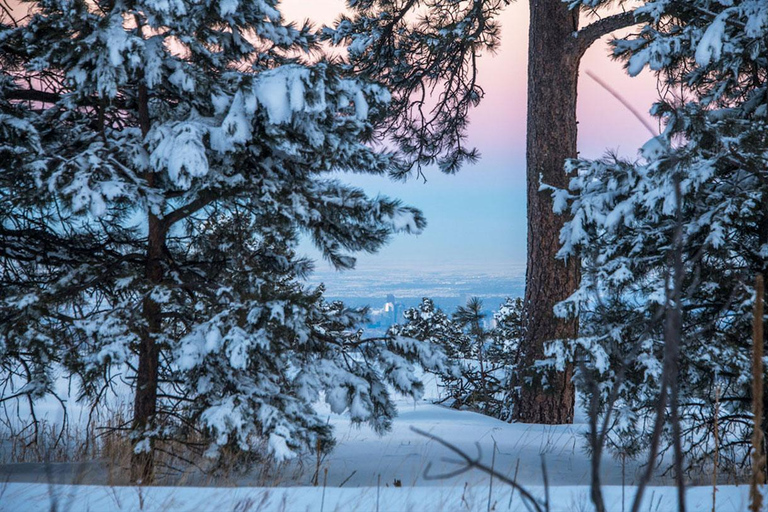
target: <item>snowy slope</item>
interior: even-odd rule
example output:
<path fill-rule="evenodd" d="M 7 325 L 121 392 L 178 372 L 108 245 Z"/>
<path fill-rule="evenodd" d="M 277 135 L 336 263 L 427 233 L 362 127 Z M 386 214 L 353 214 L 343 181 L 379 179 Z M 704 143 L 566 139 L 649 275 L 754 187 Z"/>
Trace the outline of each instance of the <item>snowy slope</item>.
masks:
<path fill-rule="evenodd" d="M 329 485 L 336 486 L 356 470 L 345 486 L 375 486 L 379 475 L 384 483 L 391 483 L 397 478 L 407 486 L 449 486 L 487 483 L 488 477 L 480 472 L 464 474 L 452 479 L 425 480 L 424 473 L 427 463 L 432 463 L 431 474 L 456 470 L 456 465 L 442 460 L 452 455 L 448 450 L 412 431 L 411 426 L 429 432 L 456 445 L 469 454 L 476 455 L 479 447 L 482 461 L 491 466 L 494 441 L 496 445 L 495 467 L 505 474 L 513 475 L 519 459 L 518 482 L 531 485 L 543 485 L 542 458 L 546 466 L 550 485 L 585 485 L 589 483 L 589 461 L 584 452 L 582 434 L 587 429 L 585 424 L 551 426 L 547 425 L 510 424 L 476 413 L 455 410 L 427 403 L 412 404 L 404 401 L 399 403 L 399 416 L 391 433 L 379 439 L 369 428 L 352 426 L 341 417 L 330 417 L 340 443 L 327 459 Z M 607 485 L 621 485 L 621 466 L 607 455 L 603 463 L 603 482 Z M 633 484 L 637 465 L 625 467 L 626 484 Z"/>
<path fill-rule="evenodd" d="M 314 467 L 314 460 L 306 460 L 284 467 L 271 483 L 281 487 L 252 487 L 255 481 L 247 476 L 227 483 L 230 487 L 156 487 L 140 489 L 132 487 L 50 485 L 46 483 L 25 483 L 6 466 L 0 469 L 0 479 L 12 481 L 1 487 L 0 510 L 24 512 L 49 509 L 55 501 L 59 510 L 86 511 L 130 510 L 177 511 L 233 510 L 284 511 L 345 511 L 349 510 L 416 511 L 488 510 L 489 493 L 492 510 L 526 510 L 517 492 L 509 504 L 511 488 L 495 482 L 491 493 L 489 476 L 475 470 L 449 479 L 425 479 L 424 469 L 431 463 L 431 474 L 456 469 L 455 465 L 444 459 L 450 455 L 446 449 L 412 431 L 414 427 L 433 433 L 474 454 L 479 444 L 483 460 L 491 464 L 494 439 L 496 443 L 495 468 L 512 476 L 519 460 L 518 481 L 528 486 L 535 495 L 543 496 L 542 457 L 546 463 L 553 511 L 588 511 L 589 462 L 582 448 L 581 434 L 586 425 L 554 426 L 509 424 L 474 413 L 458 411 L 425 402 L 417 404 L 400 401 L 400 413 L 390 434 L 380 437 L 367 428 L 351 426 L 346 418 L 329 414 L 329 421 L 335 426 L 338 442 L 336 449 L 321 462 L 328 471 L 325 498 L 322 487 L 309 487 Z M 607 504 L 611 510 L 621 511 L 621 465 L 607 457 L 602 464 Z M 676 511 L 675 488 L 658 486 L 669 483 L 657 477 L 654 487 L 648 490 L 642 511 Z M 748 487 L 721 486 L 718 496 L 718 511 L 741 511 L 746 509 Z M 689 510 L 710 511 L 712 503 L 711 487 L 700 487 L 689 490 Z M 625 502 L 630 503 L 637 466 L 626 467 Z M 393 486 L 396 479 L 402 481 L 402 487 Z"/>

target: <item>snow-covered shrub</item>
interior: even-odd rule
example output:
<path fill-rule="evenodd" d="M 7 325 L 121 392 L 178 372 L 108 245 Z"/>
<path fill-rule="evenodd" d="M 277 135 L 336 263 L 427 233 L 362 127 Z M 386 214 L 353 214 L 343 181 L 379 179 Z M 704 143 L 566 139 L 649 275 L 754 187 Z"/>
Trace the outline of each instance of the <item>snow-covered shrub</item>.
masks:
<path fill-rule="evenodd" d="M 437 372 L 441 387 L 447 394 L 440 402 L 455 408 L 477 411 L 487 415 L 506 420 L 511 419 L 511 405 L 509 401 L 510 378 L 517 362 L 518 345 L 520 337 L 522 304 L 521 299 L 508 299 L 494 314 L 493 328 L 484 327 L 485 314 L 482 303 L 478 298 L 471 298 L 465 306 L 460 306 L 451 318 L 435 306 L 431 299 L 424 298 L 418 307 L 407 309 L 404 313 L 405 323 L 390 328 L 390 333 L 429 342 L 440 347 L 454 364 L 448 371 Z"/>

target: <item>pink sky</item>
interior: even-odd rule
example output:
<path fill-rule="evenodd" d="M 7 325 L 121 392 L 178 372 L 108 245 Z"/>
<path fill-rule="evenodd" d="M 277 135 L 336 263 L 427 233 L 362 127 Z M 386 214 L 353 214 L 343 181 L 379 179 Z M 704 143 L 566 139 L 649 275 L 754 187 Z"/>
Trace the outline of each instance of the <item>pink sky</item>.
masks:
<path fill-rule="evenodd" d="M 358 268 L 410 266 L 431 267 L 502 268 L 525 264 L 525 149 L 528 4 L 527 0 L 518 0 L 507 7 L 501 18 L 502 42 L 498 54 L 482 56 L 479 80 L 486 92 L 483 102 L 471 115 L 469 142 L 480 149 L 483 158 L 477 165 L 463 169 L 457 176 L 444 176 L 435 171 L 427 172 L 428 184 L 412 181 L 405 184 L 356 178 L 350 180 L 372 193 L 382 193 L 398 197 L 424 210 L 429 224 L 423 236 L 398 236 L 378 254 L 361 256 Z M 646 73 L 636 78 L 627 77 L 620 62 L 610 60 L 607 39 L 592 46 L 582 60 L 578 105 L 580 154 L 588 158 L 600 158 L 608 149 L 615 150 L 621 155 L 632 159 L 650 136 L 645 127 L 611 95 L 583 72 L 590 71 L 619 91 L 639 112 L 646 113 L 657 97 L 655 78 Z M 287 18 L 297 20 L 310 19 L 319 24 L 331 24 L 344 8 L 344 0 L 283 0 L 282 9 Z"/>
<path fill-rule="evenodd" d="M 524 148 L 525 124 L 527 36 L 528 22 L 528 1 L 518 0 L 507 7 L 501 18 L 502 30 L 501 48 L 497 54 L 484 56 L 481 65 L 480 81 L 486 92 L 483 103 L 471 116 L 471 137 L 486 155 L 499 153 L 509 156 L 520 156 Z M 649 133 L 622 105 L 583 72 L 589 70 L 617 89 L 642 112 L 647 112 L 649 105 L 656 99 L 655 80 L 649 73 L 632 79 L 626 75 L 620 63 L 610 60 L 607 38 L 592 47 L 583 58 L 579 92 L 580 150 L 585 157 L 600 157 L 606 148 L 619 148 L 626 156 L 633 156 L 638 146 L 645 142 Z M 282 0 L 282 10 L 288 19 L 298 20 L 309 19 L 318 24 L 331 24 L 345 8 L 344 0 Z M 621 140 L 617 140 L 617 134 L 621 134 Z"/>

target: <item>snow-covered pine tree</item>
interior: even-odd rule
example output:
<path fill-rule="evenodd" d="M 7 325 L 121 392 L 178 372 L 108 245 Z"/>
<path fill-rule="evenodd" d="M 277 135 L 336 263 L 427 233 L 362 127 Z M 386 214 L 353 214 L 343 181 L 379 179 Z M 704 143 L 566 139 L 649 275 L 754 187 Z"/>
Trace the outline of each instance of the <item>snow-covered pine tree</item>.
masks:
<path fill-rule="evenodd" d="M 3 399 L 36 399 L 51 392 L 57 375 L 78 377 L 83 397 L 97 402 L 121 371 L 135 394 L 130 434 L 133 444 L 132 481 L 152 481 L 155 448 L 161 443 L 187 438 L 194 431 L 205 440 L 211 455 L 225 445 L 256 451 L 265 439 L 270 454 L 282 460 L 306 446 L 329 441 L 329 430 L 310 406 L 323 393 L 334 412 L 349 411 L 353 421 L 368 421 L 378 430 L 386 429 L 394 412 L 387 386 L 417 396 L 421 385 L 412 373 L 414 361 L 438 370 L 443 360 L 425 344 L 403 339 L 365 340 L 355 327 L 362 314 L 322 300 L 322 289 L 308 289 L 300 280 L 312 267 L 293 253 L 300 233 L 306 233 L 336 268 L 353 268 L 355 251 L 377 251 L 395 232 L 418 233 L 426 224 L 420 211 L 384 197 L 373 198 L 330 177 L 339 171 L 385 174 L 398 166 L 396 155 L 374 148 L 374 126 L 389 107 L 390 94 L 380 85 L 344 74 L 345 68 L 309 54 L 319 49 L 309 27 L 285 23 L 275 1 L 43 0 L 29 3 L 31 18 L 0 26 L 0 263 L 0 361 L 5 388 Z"/>
<path fill-rule="evenodd" d="M 616 54 L 626 59 L 629 74 L 636 74 L 647 65 L 668 83 L 670 94 L 653 108 L 665 125 L 664 132 L 644 145 L 639 161 L 629 162 L 611 158 L 595 161 L 574 160 L 569 164 L 574 174 L 568 191 L 555 192 L 557 207 L 574 215 L 561 234 L 561 257 L 582 257 L 582 283 L 577 292 L 560 306 L 560 314 L 580 316 L 583 328 L 580 338 L 551 348 L 558 361 L 575 360 L 582 383 L 599 382 L 600 413 L 612 415 L 609 422 L 618 438 L 635 440 L 634 446 L 641 449 L 650 425 L 644 420 L 660 394 L 665 304 L 671 286 L 673 245 L 678 207 L 681 215 L 684 274 L 681 303 L 683 319 L 679 381 L 683 432 L 687 440 L 689 464 L 694 467 L 710 452 L 716 390 L 720 390 L 721 462 L 743 463 L 750 436 L 750 336 L 755 274 L 765 273 L 768 265 L 768 149 L 767 122 L 768 4 L 759 0 L 724 1 L 649 1 L 640 11 L 654 20 L 636 36 L 615 42 Z"/>
<path fill-rule="evenodd" d="M 522 323 L 523 313 L 523 301 L 520 297 L 513 299 L 508 297 L 493 314 L 495 324 L 491 332 L 493 340 L 488 349 L 488 357 L 493 360 L 503 361 L 505 367 L 510 374 L 514 372 L 514 366 L 518 363 L 519 345 L 523 335 Z"/>
<path fill-rule="evenodd" d="M 443 345 L 445 353 L 450 358 L 455 359 L 470 351 L 469 340 L 464 336 L 460 329 L 442 309 L 436 307 L 433 300 L 429 298 L 423 298 L 420 304 L 416 307 L 406 309 L 403 313 L 404 323 L 393 325 L 389 331 L 398 335 Z"/>
<path fill-rule="evenodd" d="M 487 360 L 487 342 L 490 338 L 483 324 L 486 316 L 482 301 L 476 297 L 471 297 L 464 306 L 459 306 L 453 315 L 453 320 L 468 338 L 467 350 L 463 356 L 470 357 L 476 361 L 476 368 L 467 368 L 472 374 L 471 380 L 474 385 L 474 392 L 467 398 L 465 402 L 475 403 L 483 410 L 489 410 L 492 395 L 491 388 L 496 387 L 489 381 L 494 378 Z"/>
<path fill-rule="evenodd" d="M 471 340 L 451 318 L 434 304 L 433 299 L 423 298 L 420 304 L 416 307 L 406 309 L 403 313 L 404 323 L 392 325 L 388 331 L 388 335 L 401 336 L 427 342 L 439 346 L 452 364 L 444 371 L 436 372 L 436 376 L 439 380 L 439 386 L 448 393 L 439 403 L 447 402 L 452 406 L 460 407 L 461 398 L 469 394 L 463 361 L 470 350 Z"/>
<path fill-rule="evenodd" d="M 435 373 L 440 380 L 439 384 L 448 394 L 442 401 L 452 407 L 472 410 L 505 420 L 511 419 L 511 401 L 507 391 L 510 378 L 516 368 L 521 330 L 522 299 L 507 299 L 494 314 L 495 326 L 487 330 L 483 325 L 485 315 L 481 301 L 476 298 L 470 299 L 466 306 L 459 307 L 453 316 L 449 317 L 428 298 L 424 298 L 418 307 L 407 309 L 404 313 L 405 323 L 392 326 L 389 334 L 425 341 L 440 347 L 453 364 Z"/>

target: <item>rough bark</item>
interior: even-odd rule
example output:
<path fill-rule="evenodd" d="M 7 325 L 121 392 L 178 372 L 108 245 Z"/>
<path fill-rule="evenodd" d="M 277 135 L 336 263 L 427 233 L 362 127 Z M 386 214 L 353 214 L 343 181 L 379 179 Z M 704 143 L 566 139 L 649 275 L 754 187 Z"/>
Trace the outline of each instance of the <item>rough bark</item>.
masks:
<path fill-rule="evenodd" d="M 148 296 L 143 300 L 143 314 L 146 324 L 146 330 L 143 334 L 139 348 L 139 362 L 135 384 L 135 395 L 133 425 L 133 432 L 137 434 L 151 431 L 154 425 L 157 408 L 159 350 L 156 337 L 161 331 L 161 306 Z M 161 262 L 163 242 L 159 221 L 156 216 L 149 214 L 149 241 L 147 265 L 147 276 L 151 284 L 157 284 L 162 281 L 163 271 Z M 154 442 L 151 436 L 148 449 L 132 453 L 131 464 L 131 481 L 148 484 L 154 481 Z M 136 442 L 141 439 L 134 439 L 134 449 Z"/>
<path fill-rule="evenodd" d="M 516 420 L 529 423 L 560 424 L 573 422 L 575 389 L 571 381 L 572 367 L 563 372 L 550 372 L 542 376 L 534 367 L 535 362 L 543 358 L 545 343 L 550 340 L 576 337 L 578 325 L 576 320 L 563 320 L 555 317 L 553 311 L 555 305 L 569 296 L 579 283 L 579 263 L 571 257 L 567 262 L 555 259 L 559 248 L 559 233 L 567 218 L 554 214 L 551 193 L 539 190 L 541 182 L 558 187 L 565 187 L 568 181 L 564 171 L 564 160 L 577 156 L 577 129 L 576 110 L 578 67 L 581 54 L 573 34 L 578 28 L 578 12 L 570 11 L 562 0 L 530 0 L 530 13 L 528 72 L 527 160 L 528 236 L 526 287 L 524 303 L 524 335 L 521 358 L 522 366 L 514 407 Z M 542 385 L 542 378 L 546 378 L 546 386 Z"/>
<path fill-rule="evenodd" d="M 528 238 L 526 284 L 521 352 L 521 370 L 514 385 L 518 387 L 514 394 L 514 419 L 522 422 L 552 424 L 573 423 L 575 390 L 572 380 L 573 369 L 569 366 L 562 372 L 547 371 L 544 375 L 533 366 L 544 357 L 544 348 L 547 341 L 575 337 L 579 331 L 577 319 L 562 320 L 554 316 L 553 308 L 576 290 L 580 277 L 579 261 L 573 258 L 564 262 L 555 258 L 559 248 L 559 234 L 567 217 L 554 214 L 551 193 L 539 191 L 541 182 L 560 188 L 566 188 L 568 179 L 564 171 L 564 160 L 577 157 L 577 120 L 576 116 L 578 73 L 581 58 L 590 45 L 604 35 L 636 23 L 633 13 L 622 13 L 604 18 L 579 30 L 579 11 L 571 11 L 562 0 L 530 0 L 530 13 L 528 69 L 527 162 Z"/>

